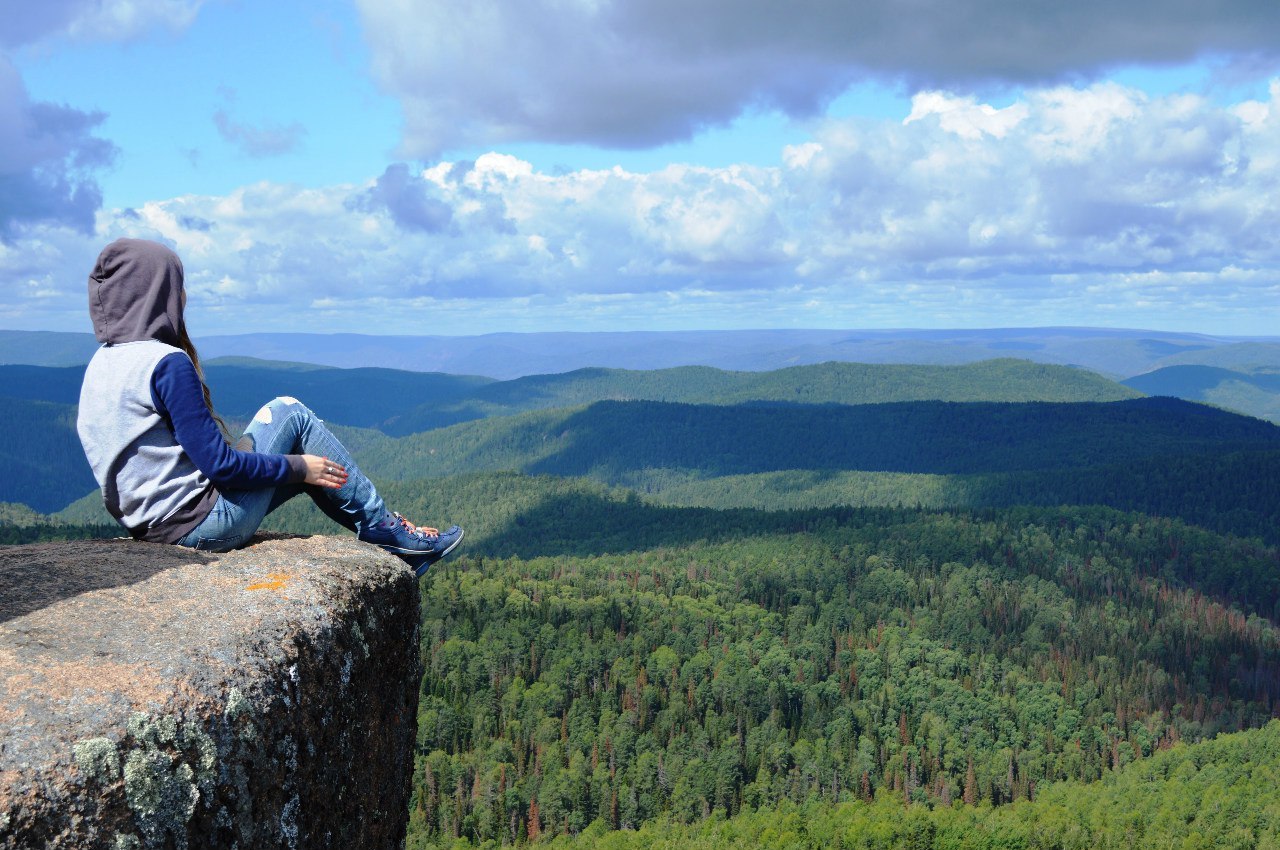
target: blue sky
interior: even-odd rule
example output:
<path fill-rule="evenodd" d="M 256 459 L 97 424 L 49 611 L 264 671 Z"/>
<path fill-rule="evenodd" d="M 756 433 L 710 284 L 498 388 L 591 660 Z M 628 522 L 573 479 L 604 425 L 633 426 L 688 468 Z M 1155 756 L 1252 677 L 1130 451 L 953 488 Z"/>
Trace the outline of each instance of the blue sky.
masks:
<path fill-rule="evenodd" d="M 474 0 L 277 0 L 55 0 L 42 4 L 0 3 L 0 328 L 87 330 L 82 283 L 100 247 L 120 235 L 162 239 L 184 257 L 195 333 L 278 330 L 469 334 L 499 331 L 803 327 L 889 328 L 1083 325 L 1277 335 L 1280 296 L 1280 8 L 1271 2 L 1087 1 L 1053 8 L 1011 0 L 815 1 L 800 7 L 759 0 L 531 0 L 517 4 Z"/>

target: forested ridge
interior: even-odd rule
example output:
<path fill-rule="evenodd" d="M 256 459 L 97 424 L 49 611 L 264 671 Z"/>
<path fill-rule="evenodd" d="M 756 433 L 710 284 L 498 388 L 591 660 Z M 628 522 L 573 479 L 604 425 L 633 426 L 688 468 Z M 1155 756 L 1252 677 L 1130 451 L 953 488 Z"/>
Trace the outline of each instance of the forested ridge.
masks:
<path fill-rule="evenodd" d="M 609 399 L 653 399 L 726 405 L 759 400 L 835 403 L 876 403 L 909 399 L 1098 401 L 1133 397 L 1137 392 L 1088 371 L 1005 359 L 954 367 L 830 363 L 766 372 L 728 372 L 701 366 L 651 371 L 591 369 L 505 381 L 476 377 L 372 368 L 345 369 L 231 358 L 206 364 L 206 375 L 217 411 L 238 430 L 269 399 L 282 394 L 299 398 L 335 427 L 376 477 L 416 478 L 481 469 L 515 469 L 529 458 L 468 447 L 452 458 L 450 469 L 436 469 L 430 448 L 421 452 L 382 433 L 402 436 L 478 419 L 502 419 L 523 411 L 543 411 L 553 423 L 562 415 L 545 411 Z M 75 434 L 75 416 L 84 366 L 48 367 L 0 363 L 0 441 L 7 474 L 0 477 L 0 501 L 20 502 L 46 513 L 61 510 L 93 489 L 94 483 Z M 497 441 L 516 445 L 522 438 L 508 431 L 524 426 L 518 423 L 494 426 Z"/>
<path fill-rule="evenodd" d="M 577 406 L 607 399 L 736 404 L 749 401 L 768 400 L 814 403 L 864 404 L 914 400 L 971 401 L 1107 401 L 1138 397 L 1142 393 L 1085 370 L 1001 358 L 958 366 L 838 363 L 799 366 L 767 372 L 738 372 L 694 366 L 646 371 L 594 368 L 501 381 L 479 377 L 374 368 L 339 369 L 299 363 L 259 361 L 248 358 L 219 358 L 205 364 L 205 372 L 217 409 L 227 417 L 247 419 L 266 401 L 281 394 L 300 398 L 330 423 L 377 429 L 396 437 L 469 421 L 538 410 Z M 0 364 L 0 397 L 77 404 L 84 367 L 49 367 Z"/>
<path fill-rule="evenodd" d="M 96 522 L 92 521 L 70 522 L 37 513 L 26 505 L 0 502 L 0 544 L 10 545 L 57 540 L 99 538 L 118 536 L 123 532 L 115 522 Z"/>
<path fill-rule="evenodd" d="M 1156 457 L 1280 449 L 1280 426 L 1176 399 L 1152 398 L 1103 403 L 962 403 L 929 401 L 860 405 L 813 405 L 757 403 L 728 406 L 648 402 L 601 401 L 581 409 L 544 411 L 461 425 L 370 445 L 362 467 L 387 478 L 415 478 L 471 471 L 512 469 L 562 475 L 591 474 L 606 481 L 634 470 L 657 468 L 692 470 L 710 476 L 797 469 L 886 471 L 945 474 L 1086 468 Z"/>
<path fill-rule="evenodd" d="M 1011 359 L 999 359 L 955 366 L 937 366 L 830 362 L 759 372 L 726 371 L 709 367 L 692 366 L 646 371 L 592 368 L 561 374 L 532 376 L 478 386 L 466 400 L 452 406 L 430 401 L 404 413 L 383 428 L 389 434 L 404 435 L 473 419 L 510 415 L 530 410 L 577 406 L 601 400 L 639 400 L 731 405 L 752 401 L 783 401 L 812 404 L 873 404 L 902 401 L 1110 401 L 1136 397 L 1141 393 L 1084 370 Z"/>
<path fill-rule="evenodd" d="M 715 507 L 804 507 L 837 504 L 868 505 L 983 506 L 1099 504 L 1182 518 L 1220 531 L 1280 540 L 1280 426 L 1174 399 L 1155 398 L 1106 403 L 974 403 L 910 402 L 876 405 L 690 405 L 653 402 L 601 402 L 576 411 L 545 411 L 460 425 L 396 440 L 373 438 L 360 455 L 361 467 L 380 480 L 443 476 L 479 470 L 516 470 L 567 477 L 588 476 L 608 484 L 630 487 L 658 501 Z"/>
<path fill-rule="evenodd" d="M 1166 367 L 1147 373 L 1134 376 L 1124 381 L 1125 385 L 1149 394 L 1168 395 L 1212 404 L 1247 413 L 1280 424 L 1280 372 L 1274 368 L 1258 368 L 1238 370 L 1209 366 L 1183 365 Z"/>
<path fill-rule="evenodd" d="M 918 505 L 941 507 L 1076 504 L 1101 504 L 1179 517 L 1216 530 L 1276 540 L 1280 525 L 1280 427 L 1262 421 L 1175 399 L 1151 398 L 1109 402 L 957 402 L 925 401 L 854 405 L 759 402 L 715 405 L 641 401 L 601 401 L 583 408 L 537 411 L 457 425 L 396 439 L 371 429 L 332 425 L 364 470 L 378 483 L 421 481 L 480 471 L 519 471 L 565 477 L 584 476 L 632 489 L 656 501 L 711 507 L 814 507 L 828 505 Z M 0 480 L 0 501 L 22 502 L 44 512 L 58 511 L 94 488 L 74 432 L 74 406 L 13 398 L 0 413 L 0 432 L 10 434 L 13 474 Z M 66 514 L 80 521 L 102 522 L 101 509 L 76 503 Z M 424 482 L 410 491 L 432 488 Z"/>

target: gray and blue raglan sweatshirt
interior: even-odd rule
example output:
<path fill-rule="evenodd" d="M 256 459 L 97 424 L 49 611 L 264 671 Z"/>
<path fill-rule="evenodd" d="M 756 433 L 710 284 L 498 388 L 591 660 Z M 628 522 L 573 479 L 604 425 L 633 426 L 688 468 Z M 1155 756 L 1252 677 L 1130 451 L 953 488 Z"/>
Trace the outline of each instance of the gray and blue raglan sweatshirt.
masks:
<path fill-rule="evenodd" d="M 218 489 L 255 489 L 304 480 L 306 470 L 301 456 L 238 451 L 226 443 L 203 399 L 203 384 L 190 357 L 177 345 L 182 335 L 182 266 L 176 255 L 158 243 L 123 238 L 105 248 L 89 280 L 90 312 L 98 340 L 103 343 L 88 365 L 81 391 L 77 430 L 108 510 L 137 540 L 176 543 L 207 516 L 219 496 Z"/>

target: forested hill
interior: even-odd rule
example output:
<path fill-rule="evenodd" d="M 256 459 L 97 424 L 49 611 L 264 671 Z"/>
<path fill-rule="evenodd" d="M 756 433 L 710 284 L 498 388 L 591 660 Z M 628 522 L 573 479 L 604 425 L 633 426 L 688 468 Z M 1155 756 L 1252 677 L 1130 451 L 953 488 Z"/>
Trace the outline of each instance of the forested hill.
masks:
<path fill-rule="evenodd" d="M 1280 426 L 1176 399 L 1156 398 L 1107 403 L 1017 404 L 917 402 L 863 406 L 763 404 L 726 406 L 605 401 L 576 411 L 551 411 L 465 424 L 396 440 L 380 438 L 361 446 L 362 467 L 381 480 L 409 480 L 485 470 L 509 470 L 565 476 L 589 476 L 601 482 L 630 487 L 661 501 L 669 489 L 679 503 L 704 506 L 805 507 L 835 504 L 970 506 L 1100 504 L 1186 519 L 1213 529 L 1272 540 L 1280 539 Z"/>
<path fill-rule="evenodd" d="M 690 470 L 709 476 L 796 469 L 960 473 L 1081 468 L 1129 462 L 1154 456 L 1280 450 L 1280 426 L 1175 399 L 1153 398 L 1109 403 L 1027 404 L 916 402 L 856 406 L 830 405 L 747 404 L 730 406 L 605 401 L 578 410 L 545 412 L 467 424 L 382 443 L 365 458 L 364 467 L 387 477 L 422 477 L 488 469 L 512 469 L 562 475 L 592 475 L 611 482 L 632 471 L 656 468 Z"/>
<path fill-rule="evenodd" d="M 372 368 L 342 369 L 228 357 L 206 363 L 206 377 L 220 414 L 246 420 L 266 401 L 281 394 L 300 398 L 329 422 L 380 430 L 398 436 L 483 418 L 534 410 L 576 406 L 604 399 L 628 399 L 725 404 L 756 400 L 853 404 L 932 399 L 950 401 L 1105 401 L 1139 397 L 1141 393 L 1085 370 L 1006 359 L 959 366 L 923 366 L 829 363 L 764 372 L 729 372 L 707 367 L 684 367 L 652 371 L 589 369 L 503 381 L 486 378 Z M 84 368 L 0 365 L 0 397 L 77 404 Z"/>
<path fill-rule="evenodd" d="M 483 385 L 457 404 L 428 401 L 381 426 L 386 433 L 404 435 L 473 419 L 507 415 L 530 410 L 577 406 L 600 400 L 643 400 L 728 405 L 752 401 L 779 401 L 803 403 L 864 404 L 924 400 L 957 401 L 1108 401 L 1139 397 L 1141 393 L 1084 370 L 1011 359 L 997 359 L 959 366 L 890 365 L 833 362 L 761 372 L 737 372 L 694 366 L 648 371 L 590 368 L 562 374 L 533 376 Z"/>
<path fill-rule="evenodd" d="M 1149 394 L 1171 396 L 1214 404 L 1230 409 L 1246 412 L 1280 424 L 1280 370 L 1238 370 L 1202 365 L 1177 365 L 1166 367 L 1130 378 L 1121 383 Z"/>

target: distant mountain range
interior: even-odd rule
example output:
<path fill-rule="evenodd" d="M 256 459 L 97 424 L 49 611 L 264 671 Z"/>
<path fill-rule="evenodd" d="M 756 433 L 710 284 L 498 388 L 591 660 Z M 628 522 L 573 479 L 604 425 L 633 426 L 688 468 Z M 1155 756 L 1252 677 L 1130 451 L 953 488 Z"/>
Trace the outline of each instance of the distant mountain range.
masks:
<path fill-rule="evenodd" d="M 1009 328 L 968 330 L 790 330 L 504 333 L 475 336 L 377 336 L 350 334 L 253 334 L 201 337 L 196 341 L 204 358 L 239 356 L 349 368 L 370 367 L 484 376 L 501 379 L 595 367 L 647 370 L 696 365 L 747 371 L 761 371 L 833 361 L 871 363 L 958 364 L 1002 357 L 1084 367 L 1113 378 L 1127 378 L 1169 365 L 1210 365 L 1244 371 L 1263 369 L 1280 370 L 1280 337 L 1236 337 L 1138 330 L 1083 328 Z M 0 331 L 0 363 L 67 366 L 86 363 L 97 345 L 90 333 Z"/>
<path fill-rule="evenodd" d="M 981 330 L 795 330 L 497 334 L 464 337 L 291 334 L 253 334 L 205 337 L 197 341 L 207 363 L 302 371 L 325 367 L 381 370 L 345 376 L 314 375 L 314 384 L 339 403 L 342 388 L 368 381 L 388 392 L 422 393 L 419 411 L 395 399 L 396 424 L 385 406 L 370 408 L 359 424 L 401 434 L 523 408 L 473 392 L 485 382 L 530 378 L 545 383 L 564 383 L 547 378 L 591 368 L 651 371 L 697 366 L 742 372 L 767 372 L 794 366 L 827 363 L 957 365 L 1007 357 L 1047 364 L 1077 366 L 1123 382 L 1144 393 L 1175 395 L 1280 422 L 1280 337 L 1254 338 L 1149 331 L 1084 328 L 985 329 Z M 66 367 L 86 364 L 97 345 L 91 334 L 0 331 L 0 363 Z M 234 381 L 225 383 L 219 403 L 231 407 L 257 405 L 257 398 L 239 400 Z M 628 394 L 606 396 L 587 390 L 577 403 L 605 396 L 701 401 L 706 399 Z M 469 380 L 416 379 L 391 372 L 445 373 Z M 1221 372 L 1160 372 L 1173 367 L 1210 367 Z M 505 397 L 513 387 L 490 389 L 495 396 Z M 551 390 L 557 397 L 574 392 L 561 386 Z M 1220 379 L 1212 387 L 1203 383 L 1211 373 Z M 579 375 L 567 382 L 580 385 L 591 380 Z"/>

